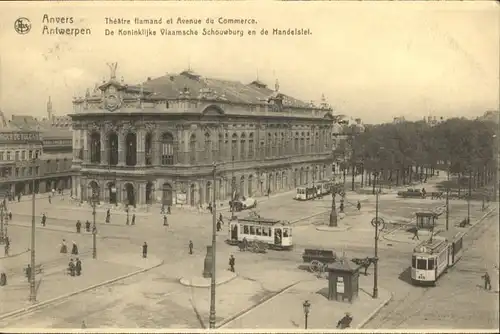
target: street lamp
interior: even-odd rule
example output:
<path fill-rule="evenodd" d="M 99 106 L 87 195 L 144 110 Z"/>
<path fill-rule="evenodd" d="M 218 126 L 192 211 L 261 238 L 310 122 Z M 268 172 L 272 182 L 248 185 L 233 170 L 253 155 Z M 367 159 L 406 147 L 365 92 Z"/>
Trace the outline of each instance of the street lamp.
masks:
<path fill-rule="evenodd" d="M 303 306 L 304 315 L 305 319 L 305 329 L 308 329 L 308 316 L 310 311 L 310 307 L 311 305 L 307 299 L 306 301 L 304 301 L 302 306 Z"/>
<path fill-rule="evenodd" d="M 236 187 L 236 180 L 234 176 L 234 162 L 235 158 L 233 154 L 232 159 L 232 169 L 231 188 L 231 220 L 234 220 L 234 212 L 235 206 L 234 206 Z M 214 168 L 216 168 L 215 166 L 214 164 Z"/>
<path fill-rule="evenodd" d="M 215 329 L 216 319 L 215 299 L 216 295 L 216 237 L 217 225 L 216 204 L 215 200 L 216 190 L 216 164 L 217 163 L 213 162 L 213 200 L 212 223 L 213 223 L 212 230 L 212 258 L 211 279 L 210 302 L 209 327 L 211 329 Z"/>
<path fill-rule="evenodd" d="M 4 231 L 4 203 L 3 201 L 0 205 L 0 244 L 4 244 L 6 241 L 6 234 Z"/>
<path fill-rule="evenodd" d="M 449 189 L 450 185 L 449 183 L 450 169 L 448 165 L 447 174 L 447 179 L 446 198 L 446 230 L 449 230 Z"/>
<path fill-rule="evenodd" d="M 35 232 L 36 228 L 35 219 L 35 198 L 36 200 L 35 193 L 35 178 L 33 178 L 32 183 L 32 214 L 31 237 L 31 252 L 30 256 L 31 276 L 29 280 L 30 286 L 30 292 L 29 301 L 34 303 L 36 300 L 36 289 L 35 282 L 36 276 L 35 278 L 36 273 L 35 266 Z M 36 158 L 32 160 L 35 161 Z"/>
<path fill-rule="evenodd" d="M 92 199 L 91 197 L 92 202 L 92 206 L 93 224 L 92 232 L 93 238 L 93 251 L 92 253 L 93 259 L 97 259 L 96 237 L 97 232 L 96 223 L 96 203 L 98 200 L 98 192 L 96 189 L 92 189 Z"/>
<path fill-rule="evenodd" d="M 378 298 L 378 242 L 380 235 L 380 233 L 383 229 L 385 224 L 383 219 L 379 217 L 379 191 L 376 194 L 376 207 L 375 218 L 371 220 L 372 227 L 373 225 L 375 231 L 374 242 L 374 255 L 373 259 L 374 267 L 374 272 L 373 291 L 372 298 Z M 377 172 L 374 172 L 374 182 L 376 182 Z"/>

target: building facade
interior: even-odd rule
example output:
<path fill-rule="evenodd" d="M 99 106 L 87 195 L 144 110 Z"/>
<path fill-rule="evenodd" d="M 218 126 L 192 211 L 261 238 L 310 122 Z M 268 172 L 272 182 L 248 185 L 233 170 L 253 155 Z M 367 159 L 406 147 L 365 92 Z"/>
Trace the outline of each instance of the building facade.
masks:
<path fill-rule="evenodd" d="M 73 177 L 73 193 L 83 201 L 95 195 L 102 202 L 116 204 L 143 205 L 153 204 L 197 206 L 215 200 L 227 200 L 236 195 L 254 196 L 290 190 L 294 187 L 330 177 L 332 158 L 331 134 L 332 118 L 331 109 L 324 104 L 318 108 L 280 93 L 278 83 L 273 91 L 257 80 L 247 85 L 238 82 L 205 78 L 189 71 L 148 80 L 139 86 L 132 86 L 116 79 L 116 63 L 109 80 L 82 97 L 74 100 L 73 127 L 73 168 L 78 174 Z M 213 177 L 214 162 L 216 166 L 215 184 Z"/>
<path fill-rule="evenodd" d="M 1 120 L 0 133 L 0 191 L 6 196 L 16 197 L 18 195 L 25 195 L 32 194 L 33 190 L 37 193 L 49 192 L 53 189 L 71 189 L 72 143 L 72 135 L 71 128 L 66 126 L 54 126 L 49 119 L 38 120 L 30 116 L 14 116 L 8 121 L 2 113 L 0 116 Z M 51 108 L 51 103 L 49 99 L 47 109 Z M 68 120 L 65 124 L 72 124 Z"/>

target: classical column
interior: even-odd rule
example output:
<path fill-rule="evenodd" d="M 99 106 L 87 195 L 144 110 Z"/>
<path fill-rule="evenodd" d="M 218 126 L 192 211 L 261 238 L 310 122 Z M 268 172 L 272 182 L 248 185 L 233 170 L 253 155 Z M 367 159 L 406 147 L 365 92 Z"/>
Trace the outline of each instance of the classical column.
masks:
<path fill-rule="evenodd" d="M 137 131 L 136 139 L 137 141 L 136 148 L 137 146 L 136 153 L 137 154 L 136 161 L 137 159 L 136 164 L 138 166 L 145 166 L 145 140 L 146 132 L 143 128 Z"/>
<path fill-rule="evenodd" d="M 118 134 L 118 165 L 120 166 L 124 166 L 125 164 L 125 151 L 126 147 L 125 139 L 125 135 L 123 131 L 119 131 Z"/>
<path fill-rule="evenodd" d="M 100 132 L 100 139 L 101 145 L 100 149 L 101 159 L 101 165 L 108 165 L 109 162 L 108 161 L 109 156 L 108 151 L 108 138 L 107 138 L 105 129 L 101 129 Z"/>

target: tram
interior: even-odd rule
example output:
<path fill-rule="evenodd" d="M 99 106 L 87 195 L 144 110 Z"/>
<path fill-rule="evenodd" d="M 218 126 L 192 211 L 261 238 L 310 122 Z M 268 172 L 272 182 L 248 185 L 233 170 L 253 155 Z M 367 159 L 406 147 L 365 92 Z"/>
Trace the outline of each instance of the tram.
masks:
<path fill-rule="evenodd" d="M 411 280 L 413 285 L 429 285 L 434 286 L 440 276 L 446 272 L 448 268 L 452 267 L 462 256 L 463 248 L 463 239 L 464 233 L 460 232 L 451 232 L 449 233 L 439 234 L 434 236 L 430 239 L 422 242 L 415 247 L 412 255 L 411 274 Z"/>
<path fill-rule="evenodd" d="M 323 196 L 330 193 L 331 191 L 332 182 L 326 180 L 317 182 L 313 185 L 301 186 L 303 187 L 297 187 L 297 191 L 296 195 L 294 199 L 302 201 L 310 200 L 319 197 Z"/>
<path fill-rule="evenodd" d="M 255 214 L 245 218 L 238 218 L 229 222 L 229 238 L 226 242 L 231 245 L 238 245 L 245 237 L 248 242 L 255 241 L 265 243 L 270 249 L 285 250 L 289 250 L 293 248 L 292 235 L 292 227 L 289 222 L 275 219 L 263 218 Z"/>

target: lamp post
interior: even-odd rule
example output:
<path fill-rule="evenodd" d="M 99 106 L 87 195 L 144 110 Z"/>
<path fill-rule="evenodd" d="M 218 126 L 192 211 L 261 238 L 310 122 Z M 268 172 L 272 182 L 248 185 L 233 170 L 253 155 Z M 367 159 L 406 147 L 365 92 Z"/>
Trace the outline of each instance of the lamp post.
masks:
<path fill-rule="evenodd" d="M 231 219 L 234 220 L 234 206 L 236 187 L 236 181 L 234 175 L 234 162 L 235 158 L 233 154 L 232 159 L 232 169 L 231 188 Z"/>
<path fill-rule="evenodd" d="M 447 174 L 447 180 L 446 197 L 446 230 L 449 230 L 449 172 L 450 172 L 448 167 Z"/>
<path fill-rule="evenodd" d="M 29 280 L 30 286 L 30 292 L 29 301 L 34 303 L 36 300 L 35 273 L 36 275 L 35 264 L 35 232 L 36 228 L 35 221 L 35 198 L 36 200 L 35 193 L 35 178 L 33 178 L 32 183 L 32 213 L 31 236 L 30 262 L 31 270 L 31 276 Z"/>
<path fill-rule="evenodd" d="M 376 196 L 376 207 L 375 218 L 371 220 L 372 227 L 373 225 L 375 231 L 374 242 L 374 256 L 373 260 L 374 266 L 374 272 L 373 291 L 372 298 L 378 298 L 378 241 L 380 236 L 379 232 L 383 230 L 384 226 L 384 220 L 381 218 L 379 218 L 379 191 L 375 194 Z M 374 172 L 374 185 L 377 179 L 377 172 Z"/>
<path fill-rule="evenodd" d="M 215 299 L 216 297 L 216 238 L 217 218 L 215 201 L 216 187 L 216 164 L 217 163 L 213 162 L 213 202 L 214 202 L 212 214 L 212 224 L 213 222 L 212 231 L 212 258 L 211 279 L 210 302 L 209 325 L 209 329 L 215 329 L 216 319 Z"/>
<path fill-rule="evenodd" d="M 470 168 L 469 173 L 468 191 L 467 200 L 467 224 L 470 224 L 470 204 L 472 185 L 472 171 Z"/>
<path fill-rule="evenodd" d="M 4 230 L 4 203 L 3 201 L 0 205 L 0 244 L 4 244 L 6 239 L 6 236 Z"/>
<path fill-rule="evenodd" d="M 310 311 L 310 307 L 311 305 L 307 299 L 306 301 L 304 301 L 302 306 L 303 306 L 304 316 L 305 318 L 304 317 L 305 324 L 304 322 L 305 329 L 308 329 L 308 316 Z"/>
<path fill-rule="evenodd" d="M 96 203 L 98 199 L 98 195 L 96 190 L 94 188 L 92 191 L 92 205 L 93 225 L 92 231 L 93 241 L 93 249 L 92 253 L 93 259 L 97 259 L 96 237 L 97 232 L 96 223 Z"/>

